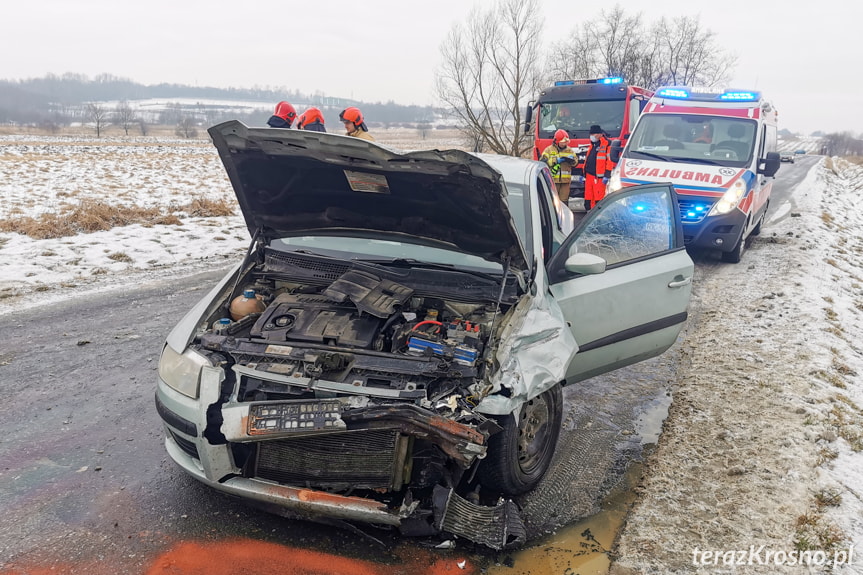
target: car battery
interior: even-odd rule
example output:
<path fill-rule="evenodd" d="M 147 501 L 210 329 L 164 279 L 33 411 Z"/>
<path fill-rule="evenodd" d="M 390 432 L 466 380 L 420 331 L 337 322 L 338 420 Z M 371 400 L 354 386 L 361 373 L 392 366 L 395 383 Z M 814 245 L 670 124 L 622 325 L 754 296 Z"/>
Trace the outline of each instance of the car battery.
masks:
<path fill-rule="evenodd" d="M 417 336 L 411 336 L 408 341 L 408 353 L 420 355 L 425 355 L 430 353 L 436 356 L 447 358 L 451 358 L 457 363 L 468 366 L 475 366 L 478 353 L 476 349 L 465 345 L 449 345 L 447 342 L 435 341 Z"/>

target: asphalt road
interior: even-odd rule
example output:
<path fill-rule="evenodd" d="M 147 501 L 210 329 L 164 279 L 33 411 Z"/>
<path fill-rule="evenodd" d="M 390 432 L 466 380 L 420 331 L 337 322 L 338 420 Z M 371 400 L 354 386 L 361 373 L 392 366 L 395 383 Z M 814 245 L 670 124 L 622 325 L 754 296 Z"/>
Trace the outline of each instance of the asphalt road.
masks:
<path fill-rule="evenodd" d="M 176 277 L 48 305 L 20 303 L 20 311 L 0 316 L 0 501 L 0 575 L 31 573 L 286 573 L 425 573 L 474 572 L 497 563 L 519 567 L 519 555 L 480 553 L 460 544 L 453 550 L 428 550 L 433 541 L 407 540 L 376 530 L 353 531 L 286 519 L 261 512 L 197 483 L 173 464 L 164 452 L 162 427 L 153 403 L 158 355 L 169 328 L 218 280 L 224 270 L 186 276 L 179 269 Z M 644 444 L 655 441 L 668 402 L 677 362 L 674 348 L 661 357 L 565 390 L 565 420 L 558 457 L 546 480 L 523 503 L 526 522 L 536 534 L 548 532 L 599 510 L 600 499 L 641 456 Z M 807 157 L 795 164 L 783 164 L 775 184 L 771 217 L 787 217 L 793 210 L 791 192 L 817 160 Z M 553 573 L 583 546 L 577 535 L 557 537 L 555 549 L 543 553 L 560 559 L 546 567 L 534 565 L 532 574 Z"/>

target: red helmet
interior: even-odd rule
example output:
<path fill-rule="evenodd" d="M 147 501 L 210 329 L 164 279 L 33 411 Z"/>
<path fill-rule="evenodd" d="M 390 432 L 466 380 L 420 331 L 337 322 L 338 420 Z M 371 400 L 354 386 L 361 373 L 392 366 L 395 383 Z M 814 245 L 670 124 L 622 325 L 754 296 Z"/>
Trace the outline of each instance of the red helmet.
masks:
<path fill-rule="evenodd" d="M 294 107 L 289 103 L 285 101 L 280 101 L 276 106 L 275 110 L 274 115 L 279 117 L 286 121 L 290 126 L 293 122 L 296 117 L 296 112 Z"/>
<path fill-rule="evenodd" d="M 358 108 L 354 107 L 348 107 L 340 113 L 339 118 L 342 122 L 348 121 L 353 123 L 354 125 L 359 126 L 364 122 L 362 114 Z"/>
<path fill-rule="evenodd" d="M 300 130 L 307 124 L 317 121 L 323 124 L 324 120 L 322 113 L 317 107 L 310 107 L 299 116 L 297 122 L 297 126 Z"/>
<path fill-rule="evenodd" d="M 553 142 L 556 144 L 561 145 L 566 145 L 569 141 L 569 137 L 567 132 L 563 129 L 559 129 L 555 132 Z"/>

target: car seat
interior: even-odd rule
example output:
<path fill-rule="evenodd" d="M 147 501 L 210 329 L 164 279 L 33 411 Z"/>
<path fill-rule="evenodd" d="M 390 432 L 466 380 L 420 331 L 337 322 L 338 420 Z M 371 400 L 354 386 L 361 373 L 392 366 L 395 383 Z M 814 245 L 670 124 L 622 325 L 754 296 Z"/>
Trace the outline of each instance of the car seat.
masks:
<path fill-rule="evenodd" d="M 663 135 L 665 139 L 654 142 L 653 146 L 666 146 L 670 149 L 683 149 L 683 145 L 680 140 L 680 130 L 678 126 L 673 124 L 669 124 L 663 127 Z"/>
<path fill-rule="evenodd" d="M 730 150 L 736 154 L 738 160 L 745 160 L 748 156 L 750 146 L 748 142 L 741 140 L 745 133 L 744 127 L 739 124 L 733 124 L 728 127 L 727 133 L 731 139 L 722 141 L 716 144 L 712 150 Z"/>

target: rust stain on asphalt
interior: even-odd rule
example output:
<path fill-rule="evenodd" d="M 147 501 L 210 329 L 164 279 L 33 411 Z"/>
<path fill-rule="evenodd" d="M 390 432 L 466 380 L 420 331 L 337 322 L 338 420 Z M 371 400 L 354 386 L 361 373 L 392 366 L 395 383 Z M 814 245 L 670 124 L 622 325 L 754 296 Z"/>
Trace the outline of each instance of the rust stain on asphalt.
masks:
<path fill-rule="evenodd" d="M 142 575 L 234 575 L 245 573 L 260 575 L 407 575 L 475 574 L 477 570 L 473 564 L 459 556 L 436 554 L 425 550 L 395 551 L 396 557 L 388 553 L 391 563 L 377 563 L 369 560 L 355 559 L 334 554 L 245 539 L 233 539 L 213 542 L 184 542 L 177 544 L 156 558 L 142 571 Z M 117 575 L 119 567 L 106 561 L 97 563 L 87 561 L 82 563 L 49 566 L 15 565 L 0 569 L 0 575 L 69 575 L 85 573 L 89 575 Z"/>

